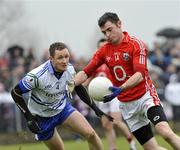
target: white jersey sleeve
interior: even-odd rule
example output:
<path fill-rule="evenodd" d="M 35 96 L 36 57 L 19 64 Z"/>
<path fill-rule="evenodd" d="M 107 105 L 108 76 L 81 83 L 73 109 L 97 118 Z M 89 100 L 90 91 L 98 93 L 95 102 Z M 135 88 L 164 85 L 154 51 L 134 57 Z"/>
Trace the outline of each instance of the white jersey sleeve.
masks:
<path fill-rule="evenodd" d="M 21 80 L 21 84 L 22 83 L 24 88 L 26 88 L 26 90 L 31 90 L 38 87 L 38 79 L 34 74 L 30 73 L 29 73 Z"/>

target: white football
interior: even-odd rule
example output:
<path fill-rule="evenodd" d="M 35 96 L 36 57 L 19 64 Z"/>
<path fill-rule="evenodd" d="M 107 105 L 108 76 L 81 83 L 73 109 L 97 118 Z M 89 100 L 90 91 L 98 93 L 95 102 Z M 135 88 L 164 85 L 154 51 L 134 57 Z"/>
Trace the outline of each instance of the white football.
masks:
<path fill-rule="evenodd" d="M 107 95 L 108 95 L 112 93 L 108 88 L 113 85 L 112 84 L 112 83 L 108 78 L 104 77 L 95 77 L 89 84 L 88 88 L 88 92 L 89 94 L 94 100 L 98 101 L 102 101 L 104 96 Z"/>

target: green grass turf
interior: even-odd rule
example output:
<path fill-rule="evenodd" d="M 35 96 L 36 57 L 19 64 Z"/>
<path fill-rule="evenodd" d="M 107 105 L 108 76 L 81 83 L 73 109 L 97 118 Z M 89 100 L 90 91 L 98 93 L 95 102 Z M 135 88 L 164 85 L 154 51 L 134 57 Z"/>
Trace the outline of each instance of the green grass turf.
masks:
<path fill-rule="evenodd" d="M 31 144 L 22 144 L 14 145 L 4 146 L 0 146 L 0 150 L 48 150 L 44 144 L 42 143 L 33 143 Z M 65 141 L 65 148 L 68 150 L 88 150 L 88 147 L 87 142 L 80 140 L 78 141 Z M 118 138 L 117 141 L 118 149 L 121 150 L 129 150 L 129 148 L 127 142 L 124 138 Z M 159 144 L 164 147 L 168 149 L 169 150 L 173 150 L 163 139 L 158 136 L 156 137 L 157 139 Z M 107 141 L 104 139 L 102 139 L 105 149 L 106 150 L 108 150 Z M 138 150 L 142 150 L 142 147 L 138 144 L 137 143 L 138 147 Z"/>

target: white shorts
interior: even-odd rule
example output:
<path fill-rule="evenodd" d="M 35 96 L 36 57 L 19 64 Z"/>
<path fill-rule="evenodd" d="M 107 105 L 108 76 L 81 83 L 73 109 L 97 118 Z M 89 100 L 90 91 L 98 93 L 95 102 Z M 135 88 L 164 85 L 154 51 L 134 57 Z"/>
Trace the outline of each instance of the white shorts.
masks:
<path fill-rule="evenodd" d="M 96 102 L 97 106 L 105 113 L 114 112 L 120 112 L 119 106 L 119 102 L 121 102 L 116 98 L 115 98 L 111 101 L 106 103 L 100 102 Z"/>
<path fill-rule="evenodd" d="M 133 132 L 142 127 L 146 125 L 150 122 L 147 116 L 147 112 L 149 108 L 153 106 L 157 106 L 158 105 L 154 103 L 153 98 L 148 91 L 142 97 L 134 101 L 130 102 L 119 102 L 120 107 L 122 115 L 125 121 L 126 121 L 131 132 Z"/>

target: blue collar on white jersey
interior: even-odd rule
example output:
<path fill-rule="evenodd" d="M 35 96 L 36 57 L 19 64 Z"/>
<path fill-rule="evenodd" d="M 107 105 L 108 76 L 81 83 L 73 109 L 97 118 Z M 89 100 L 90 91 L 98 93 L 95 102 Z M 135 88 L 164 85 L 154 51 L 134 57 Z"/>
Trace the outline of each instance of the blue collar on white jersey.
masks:
<path fill-rule="evenodd" d="M 53 66 L 50 60 L 48 62 L 48 69 L 51 74 L 55 75 L 58 80 L 60 79 L 64 71 L 62 73 L 58 73 L 55 71 Z"/>

